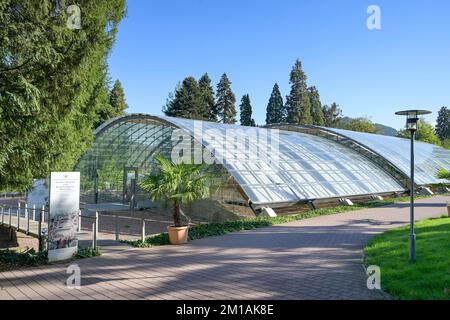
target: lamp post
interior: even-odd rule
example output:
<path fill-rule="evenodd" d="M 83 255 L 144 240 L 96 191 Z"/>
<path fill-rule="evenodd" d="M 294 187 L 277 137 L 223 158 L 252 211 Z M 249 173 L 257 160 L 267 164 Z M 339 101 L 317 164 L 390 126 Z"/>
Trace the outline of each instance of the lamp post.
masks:
<path fill-rule="evenodd" d="M 414 146 L 415 134 L 417 130 L 418 126 L 419 115 L 431 114 L 431 111 L 423 110 L 406 110 L 404 111 L 399 111 L 394 114 L 399 115 L 404 115 L 407 117 L 406 124 L 406 129 L 410 131 L 410 139 L 411 143 L 410 154 L 410 215 L 410 223 L 409 246 L 409 262 L 412 263 L 416 260 L 415 249 L 415 242 L 416 238 L 414 230 Z"/>

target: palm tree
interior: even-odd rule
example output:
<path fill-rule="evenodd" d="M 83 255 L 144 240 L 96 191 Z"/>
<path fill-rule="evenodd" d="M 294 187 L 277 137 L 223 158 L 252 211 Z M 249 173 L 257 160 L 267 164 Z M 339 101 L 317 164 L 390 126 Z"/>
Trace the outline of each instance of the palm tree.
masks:
<path fill-rule="evenodd" d="M 181 204 L 203 199 L 209 196 L 209 175 L 206 165 L 179 164 L 175 164 L 161 155 L 157 155 L 155 159 L 158 169 L 157 173 L 145 176 L 140 183 L 142 190 L 150 193 L 150 197 L 152 201 L 162 200 L 170 203 L 173 207 L 173 219 L 175 227 L 181 227 Z"/>

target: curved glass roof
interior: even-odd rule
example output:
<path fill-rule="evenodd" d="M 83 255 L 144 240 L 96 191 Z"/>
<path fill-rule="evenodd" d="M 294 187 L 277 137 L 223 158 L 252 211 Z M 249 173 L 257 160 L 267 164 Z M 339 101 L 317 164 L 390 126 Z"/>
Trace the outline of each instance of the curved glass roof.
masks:
<path fill-rule="evenodd" d="M 409 175 L 410 167 L 410 140 L 396 137 L 388 136 L 331 128 L 322 128 L 351 139 L 373 150 L 388 160 L 400 170 L 407 175 Z M 415 146 L 415 184 L 422 185 L 444 183 L 449 183 L 450 181 L 443 179 L 439 179 L 435 176 L 440 168 L 450 169 L 450 151 L 434 145 L 427 143 L 416 141 Z"/>
<path fill-rule="evenodd" d="M 172 134 L 176 128 L 180 129 L 216 158 L 240 186 L 249 200 L 255 204 L 292 203 L 309 200 L 395 192 L 405 190 L 398 181 L 369 159 L 348 147 L 325 138 L 305 133 L 255 127 L 247 127 L 202 121 L 161 116 L 157 117 L 143 114 L 131 114 L 109 120 L 95 131 L 96 138 L 92 147 L 80 160 L 77 167 L 86 176 L 92 177 L 100 170 L 100 181 L 113 180 L 106 188 L 111 188 L 112 183 L 120 187 L 124 167 L 135 167 L 144 168 L 139 172 L 147 172 L 150 166 L 153 156 L 161 152 L 169 156 L 178 143 Z M 230 131 L 234 132 L 236 138 L 229 139 Z M 90 181 L 85 189 L 92 188 Z"/>
<path fill-rule="evenodd" d="M 187 131 L 195 138 L 194 123 L 201 124 L 203 131 L 202 140 L 198 141 L 217 157 L 226 159 L 222 164 L 240 185 L 252 202 L 258 204 L 288 202 L 295 202 L 303 200 L 341 197 L 357 195 L 383 193 L 405 190 L 395 179 L 362 155 L 346 147 L 324 138 L 302 133 L 225 124 L 168 117 L 161 118 Z M 227 130 L 235 130 L 241 134 L 243 129 L 254 131 L 259 140 L 263 137 L 271 137 L 278 146 L 279 152 L 276 161 L 269 159 L 263 154 L 256 153 L 249 160 L 238 156 L 243 151 L 237 142 L 232 145 L 225 145 L 216 142 L 226 140 Z M 224 156 L 227 152 L 228 157 Z"/>

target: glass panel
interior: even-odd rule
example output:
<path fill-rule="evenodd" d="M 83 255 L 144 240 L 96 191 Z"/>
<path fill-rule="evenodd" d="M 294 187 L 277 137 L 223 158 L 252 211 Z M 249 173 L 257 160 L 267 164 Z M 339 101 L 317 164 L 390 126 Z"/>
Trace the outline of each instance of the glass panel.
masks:
<path fill-rule="evenodd" d="M 405 174 L 409 176 L 410 166 L 410 140 L 401 138 L 367 133 L 350 131 L 341 129 L 327 128 L 328 130 L 352 139 L 376 152 L 389 161 Z M 434 145 L 418 141 L 415 142 L 415 183 L 422 185 L 442 183 L 449 183 L 450 181 L 436 178 L 436 174 L 440 168 L 450 168 L 450 151 Z"/>
<path fill-rule="evenodd" d="M 216 141 L 226 141 L 227 130 L 242 130 L 247 128 L 239 126 L 197 121 L 203 131 L 203 143 L 209 151 L 213 152 L 215 147 L 216 155 L 223 157 L 230 152 L 232 156 L 223 160 L 225 166 L 240 185 L 254 204 L 261 204 L 275 202 L 293 202 L 309 199 L 325 198 L 400 191 L 404 189 L 398 182 L 383 170 L 362 155 L 342 145 L 321 137 L 295 132 L 279 131 L 278 141 L 279 151 L 278 160 L 275 164 L 260 154 L 252 159 L 242 156 L 242 146 L 235 149 L 235 142 L 228 145 Z M 165 117 L 161 117 L 166 120 L 194 135 L 194 120 Z M 261 145 L 261 137 L 271 136 L 270 129 L 260 128 L 252 128 Z M 206 130 L 214 129 L 214 134 L 208 134 Z M 256 144 L 255 140 L 250 142 Z"/>

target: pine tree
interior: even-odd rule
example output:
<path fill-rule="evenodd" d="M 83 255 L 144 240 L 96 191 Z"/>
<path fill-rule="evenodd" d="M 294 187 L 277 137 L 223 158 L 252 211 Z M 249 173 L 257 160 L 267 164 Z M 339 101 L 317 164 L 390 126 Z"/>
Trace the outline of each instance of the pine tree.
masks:
<path fill-rule="evenodd" d="M 322 104 L 321 104 L 319 92 L 315 86 L 311 86 L 313 87 L 308 88 L 310 102 L 312 119 L 313 120 L 313 124 L 319 126 L 323 126 L 324 124 L 324 117 L 322 109 Z"/>
<path fill-rule="evenodd" d="M 443 141 L 447 139 L 450 139 L 450 109 L 444 106 L 439 110 L 435 129 L 436 134 L 442 142 Z"/>
<path fill-rule="evenodd" d="M 277 83 L 275 83 L 267 106 L 266 113 L 266 124 L 280 123 L 285 122 L 286 118 L 286 112 L 285 107 L 283 103 L 283 99 L 280 92 L 279 87 Z"/>
<path fill-rule="evenodd" d="M 192 119 L 203 119 L 204 113 L 201 109 L 202 104 L 199 86 L 195 78 L 191 77 L 186 77 L 182 82 L 180 87 L 176 91 L 173 100 L 169 101 L 167 108 L 163 110 L 166 115 L 176 117 Z"/>
<path fill-rule="evenodd" d="M 201 101 L 202 105 L 200 109 L 201 109 L 202 118 L 211 121 L 217 121 L 218 115 L 215 102 L 214 93 L 208 73 L 206 73 L 199 79 L 199 83 L 198 81 L 201 97 Z"/>
<path fill-rule="evenodd" d="M 324 125 L 327 127 L 338 127 L 340 124 L 342 117 L 342 111 L 337 103 L 333 102 L 330 106 L 324 105 L 322 108 L 323 113 L 324 117 Z"/>
<path fill-rule="evenodd" d="M 290 74 L 290 79 L 291 89 L 290 94 L 286 97 L 287 122 L 291 123 L 309 125 L 307 124 L 312 124 L 311 109 L 308 93 L 306 79 L 307 81 L 307 77 L 303 71 L 301 61 L 297 59 L 293 68 Z"/>
<path fill-rule="evenodd" d="M 126 103 L 124 91 L 121 82 L 118 80 L 116 80 L 111 91 L 110 90 L 109 99 L 109 103 L 112 107 L 114 111 L 114 116 L 123 115 L 128 107 L 127 103 Z"/>
<path fill-rule="evenodd" d="M 219 121 L 230 124 L 234 124 L 236 121 L 236 114 L 235 103 L 236 101 L 235 96 L 231 89 L 231 83 L 225 72 L 221 77 L 221 78 L 217 86 L 216 95 L 216 106 L 217 112 L 219 116 Z"/>
<path fill-rule="evenodd" d="M 252 108 L 249 96 L 248 94 L 247 94 L 242 97 L 240 107 L 240 121 L 241 125 L 246 126 L 254 126 L 256 125 L 254 120 L 252 117 Z"/>

